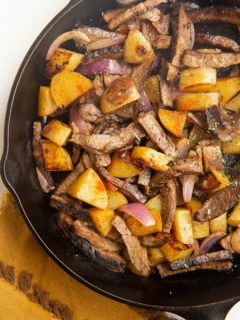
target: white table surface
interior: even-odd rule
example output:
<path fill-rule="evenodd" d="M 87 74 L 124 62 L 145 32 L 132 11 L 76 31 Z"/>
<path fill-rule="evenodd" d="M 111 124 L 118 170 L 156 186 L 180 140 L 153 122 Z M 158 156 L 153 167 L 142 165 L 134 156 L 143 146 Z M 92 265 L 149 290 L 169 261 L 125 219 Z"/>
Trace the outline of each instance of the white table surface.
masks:
<path fill-rule="evenodd" d="M 1 132 L 0 137 L 0 153 L 2 153 L 3 143 L 3 130 L 6 107 L 12 84 L 19 67 L 26 53 L 35 39 L 50 20 L 62 9 L 66 6 L 69 0 L 17 0 L 5 1 L 0 5 L 0 60 L 1 64 L 0 71 L 0 128 Z M 237 309 L 230 312 L 230 313 L 226 320 L 239 320 L 240 305 L 238 304 Z M 0 178 L 0 192 L 6 189 L 5 188 Z"/>

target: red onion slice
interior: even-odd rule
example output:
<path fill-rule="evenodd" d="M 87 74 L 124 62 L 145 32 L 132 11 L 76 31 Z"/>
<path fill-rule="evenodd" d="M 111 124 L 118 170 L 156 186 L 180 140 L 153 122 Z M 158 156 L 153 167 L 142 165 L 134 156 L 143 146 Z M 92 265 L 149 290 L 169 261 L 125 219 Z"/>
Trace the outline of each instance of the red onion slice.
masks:
<path fill-rule="evenodd" d="M 197 176 L 195 175 L 184 175 L 182 178 L 182 189 L 183 199 L 185 203 L 191 201 L 194 187 L 194 183 L 195 184 L 197 180 Z"/>
<path fill-rule="evenodd" d="M 89 130 L 86 126 L 86 122 L 80 117 L 79 110 L 79 106 L 76 104 L 75 104 L 70 108 L 69 117 L 70 123 L 74 122 L 76 125 L 78 129 L 80 134 L 86 135 L 89 134 Z"/>
<path fill-rule="evenodd" d="M 145 91 L 144 89 L 141 93 L 140 102 L 144 107 L 143 111 L 146 112 L 152 110 L 153 108 Z"/>
<path fill-rule="evenodd" d="M 203 241 L 200 246 L 199 253 L 199 255 L 202 255 L 208 252 L 219 240 L 225 236 L 225 233 L 221 232 L 216 232 L 214 233 L 213 233 L 203 240 Z"/>
<path fill-rule="evenodd" d="M 82 64 L 78 67 L 77 72 L 87 76 L 90 75 L 95 75 L 112 74 L 121 75 L 123 74 L 123 70 L 119 63 L 116 60 L 103 58 L 104 59 L 98 59 L 86 64 Z"/>
<path fill-rule="evenodd" d="M 44 193 L 48 193 L 53 190 L 55 188 L 52 180 L 49 173 L 44 170 L 45 169 L 41 170 L 40 168 L 36 167 L 36 171 L 39 183 Z"/>
<path fill-rule="evenodd" d="M 87 44 L 86 46 L 86 50 L 89 51 L 91 51 L 106 48 L 121 44 L 122 43 L 123 43 L 125 39 L 124 37 L 121 37 L 117 38 L 105 38 L 97 40 Z"/>
<path fill-rule="evenodd" d="M 152 216 L 148 208 L 144 205 L 140 203 L 131 203 L 121 207 L 119 210 L 130 215 L 136 219 L 142 224 L 147 227 L 149 226 L 153 226 L 155 224 L 155 220 Z"/>

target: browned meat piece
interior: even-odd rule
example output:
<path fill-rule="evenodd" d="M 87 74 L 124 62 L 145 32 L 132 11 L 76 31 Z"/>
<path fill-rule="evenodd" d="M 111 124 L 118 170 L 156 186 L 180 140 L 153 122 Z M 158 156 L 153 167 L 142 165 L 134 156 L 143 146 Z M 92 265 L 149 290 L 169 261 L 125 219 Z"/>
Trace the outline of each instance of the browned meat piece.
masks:
<path fill-rule="evenodd" d="M 239 201 L 240 195 L 240 182 L 236 179 L 231 185 L 214 193 L 211 198 L 207 200 L 204 204 L 202 208 L 197 211 L 194 216 L 194 219 L 201 222 L 210 220 L 216 218 L 220 216 L 236 205 Z"/>
<path fill-rule="evenodd" d="M 163 72 L 163 78 L 165 78 L 167 82 L 168 82 L 172 85 L 174 85 L 176 83 L 178 76 L 178 72 L 179 72 L 177 68 L 166 60 L 167 59 L 162 58 L 161 61 L 161 65 Z M 170 100 L 172 103 L 172 99 L 170 95 Z"/>
<path fill-rule="evenodd" d="M 153 26 L 160 35 L 168 35 L 169 33 L 170 19 L 170 15 L 161 15 L 159 20 L 155 22 L 152 22 L 152 24 Z"/>
<path fill-rule="evenodd" d="M 240 53 L 204 53 L 190 50 L 186 50 L 183 57 L 183 65 L 186 67 L 190 67 L 194 68 L 201 67 L 224 68 L 228 67 L 232 65 L 236 65 L 240 63 Z"/>
<path fill-rule="evenodd" d="M 192 123 L 197 125 L 199 127 L 205 130 L 206 132 L 207 128 L 207 123 L 206 114 L 204 112 L 198 111 L 194 111 L 196 112 L 188 112 L 187 117 L 188 121 L 192 122 Z"/>
<path fill-rule="evenodd" d="M 232 234 L 228 234 L 228 235 L 222 238 L 219 242 L 219 243 L 222 247 L 223 249 L 228 250 L 232 252 L 233 252 L 233 249 L 231 244 L 231 240 Z"/>
<path fill-rule="evenodd" d="M 170 47 L 171 43 L 172 37 L 167 35 L 158 35 L 155 40 L 156 41 L 155 44 L 155 48 L 158 49 L 168 49 Z"/>
<path fill-rule="evenodd" d="M 163 236 L 159 237 L 159 234 L 155 236 L 151 235 L 144 236 L 140 238 L 140 241 L 143 246 L 151 248 L 157 248 L 161 247 L 168 241 L 168 237 L 163 234 L 161 235 Z"/>
<path fill-rule="evenodd" d="M 181 67 L 181 59 L 183 54 L 185 50 L 190 49 L 192 49 L 194 44 L 194 29 L 193 25 L 191 21 L 185 12 L 183 6 L 181 5 L 177 13 L 177 17 L 175 19 L 173 16 L 173 22 L 174 36 L 172 46 L 172 64 L 177 67 Z"/>
<path fill-rule="evenodd" d="M 146 61 L 141 64 L 134 67 L 132 73 L 131 72 L 131 77 L 135 83 L 136 86 L 139 92 L 141 92 L 144 87 L 145 83 L 146 80 L 151 70 L 152 65 L 152 61 Z"/>
<path fill-rule="evenodd" d="M 204 22 L 211 23 L 220 22 L 239 25 L 240 23 L 240 9 L 239 9 L 232 7 L 221 6 L 219 7 L 213 6 L 215 7 L 207 7 L 193 10 L 190 12 L 188 14 L 193 23 L 200 23 Z"/>
<path fill-rule="evenodd" d="M 170 170 L 163 172 L 159 172 L 155 173 L 151 179 L 150 184 L 150 188 L 154 190 L 154 189 L 158 189 L 163 187 L 168 181 L 175 177 L 180 175 L 180 173 L 177 173 L 172 170 Z"/>
<path fill-rule="evenodd" d="M 130 260 L 136 269 L 141 275 L 145 277 L 149 276 L 150 272 L 150 267 L 147 255 L 147 253 L 146 249 L 142 247 L 137 237 L 134 236 L 128 228 L 124 220 L 118 216 L 115 216 L 112 222 L 112 224 L 117 230 L 121 235 L 128 252 Z"/>
<path fill-rule="evenodd" d="M 149 41 L 151 44 L 153 48 L 160 49 L 166 49 L 170 47 L 170 45 L 172 37 L 171 37 L 167 35 L 159 35 L 159 33 L 157 31 L 149 21 L 143 21 L 141 25 L 141 28 L 142 32 Z"/>
<path fill-rule="evenodd" d="M 236 66 L 232 66 L 229 74 L 230 77 L 236 77 L 240 76 L 240 66 L 238 65 L 234 65 Z"/>
<path fill-rule="evenodd" d="M 139 103 L 140 102 L 133 102 L 115 111 L 115 114 L 125 119 L 136 119 L 141 111 L 141 107 Z"/>
<path fill-rule="evenodd" d="M 188 258 L 175 261 L 170 263 L 170 266 L 172 270 L 176 270 L 183 269 L 204 264 L 211 262 L 213 262 L 225 260 L 232 260 L 232 254 L 230 251 L 226 250 L 222 250 L 222 251 L 207 253 L 203 255 L 198 256 L 194 258 Z"/>
<path fill-rule="evenodd" d="M 174 158 L 177 156 L 177 152 L 175 147 L 173 143 L 169 137 L 166 134 L 162 128 L 152 112 L 146 112 L 148 113 L 143 113 L 139 116 L 138 121 L 143 127 L 149 136 L 152 141 L 157 144 L 160 149 L 166 154 Z"/>
<path fill-rule="evenodd" d="M 212 45 L 215 46 L 224 48 L 229 49 L 236 52 L 239 52 L 240 48 L 239 44 L 237 42 L 230 38 L 218 35 L 214 35 L 199 33 L 198 32 L 195 36 L 195 42 L 202 44 Z"/>
<path fill-rule="evenodd" d="M 197 190 L 201 190 L 207 192 L 208 192 L 215 189 L 220 186 L 221 183 L 217 180 L 213 173 L 209 172 L 208 172 L 199 178 L 199 179 L 195 186 L 195 187 Z"/>
<path fill-rule="evenodd" d="M 53 208 L 57 209 L 57 210 L 65 213 L 70 215 L 75 218 L 77 218 L 81 216 L 82 214 L 83 208 L 82 210 L 82 205 L 81 201 L 76 200 L 72 198 L 66 194 L 53 194 L 50 199 L 50 206 Z"/>
<path fill-rule="evenodd" d="M 120 15 L 124 12 L 126 11 L 126 7 L 122 8 L 119 8 L 111 10 L 109 10 L 103 13 L 103 17 L 106 23 L 110 22 L 111 20 L 115 18 L 119 15 Z"/>
<path fill-rule="evenodd" d="M 87 122 L 94 123 L 98 122 L 103 116 L 102 112 L 94 105 L 92 104 L 85 104 L 87 105 L 82 105 L 79 109 L 79 114 L 82 119 Z"/>
<path fill-rule="evenodd" d="M 150 182 L 151 178 L 151 172 L 150 168 L 144 166 L 143 170 L 141 171 L 139 175 L 137 184 L 143 185 L 144 186 L 148 186 Z"/>
<path fill-rule="evenodd" d="M 86 150 L 90 152 L 95 154 L 110 153 L 132 145 L 135 139 L 140 139 L 144 137 L 144 133 L 138 125 L 134 123 L 131 123 L 125 128 L 121 130 L 116 134 L 111 135 L 109 134 L 93 134 L 88 136 L 79 134 L 79 130 L 74 124 L 72 125 L 73 129 L 73 134 L 70 141 L 82 146 Z"/>
<path fill-rule="evenodd" d="M 96 160 L 99 165 L 103 167 L 105 167 L 109 166 L 111 162 L 111 158 L 109 154 L 104 154 L 100 155 L 96 155 Z"/>
<path fill-rule="evenodd" d="M 155 22 L 159 21 L 159 20 L 162 15 L 160 10 L 156 8 L 154 8 L 146 12 L 139 17 L 142 20 L 147 20 L 151 22 Z"/>
<path fill-rule="evenodd" d="M 81 147 L 78 145 L 73 144 L 72 153 L 72 161 L 75 166 L 78 162 L 80 158 L 81 154 Z"/>
<path fill-rule="evenodd" d="M 160 90 L 162 103 L 163 107 L 167 107 L 165 106 L 171 107 L 173 106 L 173 102 L 171 88 L 165 79 L 164 80 L 163 73 L 160 78 Z"/>
<path fill-rule="evenodd" d="M 146 0 L 145 2 L 137 4 L 137 5 L 131 7 L 121 14 L 113 18 L 108 25 L 110 30 L 114 30 L 115 29 L 122 24 L 134 18 L 143 14 L 149 10 L 153 9 L 153 8 L 162 3 L 165 3 L 169 0 Z"/>
<path fill-rule="evenodd" d="M 178 159 L 172 166 L 172 170 L 179 173 L 184 174 L 203 174 L 203 173 L 202 152 L 200 148 L 195 155 L 191 157 L 189 157 L 185 159 Z"/>
<path fill-rule="evenodd" d="M 131 184 L 125 181 L 114 177 L 104 168 L 98 165 L 98 163 L 95 163 L 96 167 L 99 172 L 104 178 L 115 186 L 119 188 L 123 193 L 133 201 L 142 202 L 140 203 L 145 203 L 147 199 L 147 197 L 138 190 L 137 186 Z"/>
<path fill-rule="evenodd" d="M 108 87 L 112 82 L 118 78 L 119 78 L 119 75 L 115 75 L 105 74 L 107 75 L 103 75 L 103 78 L 105 86 Z"/>
<path fill-rule="evenodd" d="M 101 57 L 102 58 L 117 59 L 121 59 L 123 56 L 123 47 L 121 46 L 113 46 L 113 47 L 101 49 L 93 51 L 89 51 L 85 53 L 86 60 L 87 59 L 93 59 Z"/>
<path fill-rule="evenodd" d="M 212 137 L 206 132 L 206 128 L 205 130 L 201 128 L 197 125 L 194 125 L 190 133 L 189 138 L 189 144 L 191 148 L 195 147 L 199 142 L 205 139 L 209 139 Z"/>
<path fill-rule="evenodd" d="M 128 21 L 127 26 L 129 30 L 137 29 L 140 30 L 141 26 L 141 20 L 139 19 L 134 19 L 136 20 L 132 20 Z"/>
<path fill-rule="evenodd" d="M 212 143 L 212 144 L 205 146 L 204 145 L 202 149 L 203 153 L 203 157 L 205 172 L 216 170 L 223 172 L 224 172 L 224 167 L 222 155 L 222 152 L 219 144 L 216 144 Z"/>
<path fill-rule="evenodd" d="M 184 273 L 191 272 L 198 270 L 207 270 L 224 271 L 231 270 L 233 266 L 233 265 L 232 261 L 231 261 L 225 260 L 227 261 L 222 261 L 212 262 L 204 264 L 197 266 L 191 267 L 184 269 L 174 271 L 170 268 L 169 264 L 161 264 L 157 266 L 157 268 L 162 279 L 166 277 L 180 274 Z"/>
<path fill-rule="evenodd" d="M 82 156 L 82 160 L 85 168 L 87 169 L 89 168 L 93 168 L 94 166 L 94 165 L 89 154 L 87 152 L 83 152 Z"/>
<path fill-rule="evenodd" d="M 163 198 L 163 206 L 162 215 L 163 227 L 162 232 L 169 233 L 170 233 L 174 219 L 177 203 L 177 198 L 176 185 L 173 179 L 172 179 L 168 181 L 167 182 L 161 190 L 161 191 Z"/>

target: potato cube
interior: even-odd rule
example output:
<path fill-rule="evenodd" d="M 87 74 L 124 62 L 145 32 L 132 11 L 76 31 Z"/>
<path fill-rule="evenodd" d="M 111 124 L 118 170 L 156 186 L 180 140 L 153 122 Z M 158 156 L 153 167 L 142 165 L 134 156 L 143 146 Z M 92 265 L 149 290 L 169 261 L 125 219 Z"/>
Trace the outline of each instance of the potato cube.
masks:
<path fill-rule="evenodd" d="M 223 173 L 220 171 L 216 170 L 212 170 L 212 172 L 215 177 L 220 183 L 220 185 L 216 188 L 211 191 L 214 192 L 215 192 L 220 190 L 226 187 L 231 183 L 227 176 Z"/>
<path fill-rule="evenodd" d="M 73 166 L 71 158 L 66 150 L 63 148 L 48 140 L 41 140 L 41 146 L 44 163 L 45 169 L 48 171 L 69 171 L 73 169 Z"/>
<path fill-rule="evenodd" d="M 177 137 L 181 137 L 182 135 L 183 130 L 185 126 L 187 115 L 187 114 L 183 112 L 173 111 L 165 109 L 160 109 L 159 112 L 159 117 L 162 124 L 167 130 Z"/>
<path fill-rule="evenodd" d="M 225 106 L 226 109 L 237 112 L 240 108 L 240 94 L 239 94 L 236 96 L 228 102 L 227 103 Z"/>
<path fill-rule="evenodd" d="M 150 76 L 146 81 L 145 87 L 145 91 L 147 95 L 150 102 L 153 103 L 160 103 L 161 101 L 160 85 L 160 81 L 158 76 L 156 75 L 152 75 L 154 76 Z"/>
<path fill-rule="evenodd" d="M 54 100 L 53 99 L 50 88 L 49 87 L 41 86 L 40 87 L 39 91 L 38 106 L 38 116 L 44 117 L 42 116 L 48 116 L 55 112 L 58 108 L 58 107 Z"/>
<path fill-rule="evenodd" d="M 226 213 L 214 219 L 210 220 L 210 231 L 211 233 L 218 232 L 222 232 L 226 233 L 227 231 L 227 215 Z"/>
<path fill-rule="evenodd" d="M 136 236 L 141 236 L 148 235 L 154 233 L 161 232 L 162 230 L 162 221 L 160 213 L 154 209 L 151 209 L 149 210 L 155 220 L 155 224 L 152 226 L 147 226 L 147 227 L 143 225 L 137 220 L 134 217 L 130 216 L 127 218 L 126 222 L 128 226 L 132 233 Z"/>
<path fill-rule="evenodd" d="M 180 111 L 203 111 L 214 106 L 219 105 L 219 93 L 217 92 L 212 92 L 208 93 L 191 93 L 183 95 L 180 95 L 175 98 L 175 107 Z"/>
<path fill-rule="evenodd" d="M 201 67 L 203 68 L 191 68 L 181 71 L 180 76 L 179 89 L 180 91 L 184 91 L 184 90 L 188 91 L 188 88 L 196 85 L 209 84 L 216 84 L 217 77 L 217 73 L 216 69 L 205 67 Z"/>
<path fill-rule="evenodd" d="M 222 145 L 222 149 L 224 154 L 240 154 L 240 134 L 237 134 L 234 139 L 230 142 L 224 142 Z"/>
<path fill-rule="evenodd" d="M 163 263 L 167 261 L 164 255 L 161 250 L 161 248 L 148 248 L 147 250 L 148 254 L 148 258 L 150 262 L 151 265 L 154 266 L 158 265 L 159 264 Z"/>
<path fill-rule="evenodd" d="M 72 132 L 72 129 L 68 126 L 60 121 L 55 119 L 53 119 L 43 128 L 42 135 L 46 138 L 50 140 L 60 146 L 62 146 L 66 144 Z"/>
<path fill-rule="evenodd" d="M 236 227 L 240 225 L 240 201 L 233 210 L 228 217 L 227 222 L 227 224 L 231 226 Z"/>
<path fill-rule="evenodd" d="M 138 30 L 139 29 L 134 29 L 129 32 L 129 33 L 127 38 L 125 42 L 124 51 L 124 58 L 125 62 L 133 64 L 138 64 L 142 63 L 146 61 L 154 60 L 155 56 L 153 49 L 150 43 L 143 34 L 143 33 Z"/>
<path fill-rule="evenodd" d="M 186 207 L 190 212 L 192 216 L 200 209 L 201 209 L 203 205 L 201 201 L 194 197 L 192 197 L 191 201 L 187 203 L 186 202 Z"/>
<path fill-rule="evenodd" d="M 164 244 L 161 248 L 161 250 L 164 255 L 169 262 L 171 262 L 182 259 L 190 257 L 193 251 L 193 249 L 191 246 L 187 245 L 184 244 L 176 240 L 174 236 L 170 237 L 168 242 Z"/>
<path fill-rule="evenodd" d="M 110 208 L 102 209 L 94 208 L 90 208 L 88 211 L 95 227 L 100 234 L 104 237 L 105 237 L 108 235 L 112 228 L 112 224 L 111 223 L 114 217 L 114 211 Z"/>
<path fill-rule="evenodd" d="M 113 191 L 107 190 L 108 199 L 108 203 L 107 207 L 112 209 L 115 210 L 128 203 L 128 201 L 124 195 L 120 192 L 116 191 Z"/>
<path fill-rule="evenodd" d="M 125 178 L 137 176 L 141 171 L 141 170 L 138 166 L 133 163 L 129 154 L 123 157 L 121 157 L 121 154 L 117 153 L 113 155 L 111 163 L 108 167 L 108 170 L 111 175 L 118 178 Z"/>
<path fill-rule="evenodd" d="M 133 148 L 132 154 L 132 158 L 141 163 L 142 163 L 147 166 L 158 171 L 166 171 L 170 168 L 166 165 L 173 159 L 168 156 L 151 148 L 138 146 Z"/>
<path fill-rule="evenodd" d="M 154 209 L 161 214 L 162 212 L 162 199 L 160 194 L 157 195 L 146 202 L 145 205 L 149 210 L 152 209 Z"/>
<path fill-rule="evenodd" d="M 69 186 L 67 191 L 69 195 L 77 199 L 87 203 L 91 205 L 100 209 L 106 209 L 108 204 L 108 197 L 106 189 L 102 181 L 95 171 L 91 167 L 82 174 Z"/>
<path fill-rule="evenodd" d="M 177 208 L 176 211 L 173 226 L 173 231 L 175 236 L 177 240 L 184 244 L 193 244 L 194 242 L 193 234 L 192 221 L 191 214 L 189 210 L 182 208 Z"/>

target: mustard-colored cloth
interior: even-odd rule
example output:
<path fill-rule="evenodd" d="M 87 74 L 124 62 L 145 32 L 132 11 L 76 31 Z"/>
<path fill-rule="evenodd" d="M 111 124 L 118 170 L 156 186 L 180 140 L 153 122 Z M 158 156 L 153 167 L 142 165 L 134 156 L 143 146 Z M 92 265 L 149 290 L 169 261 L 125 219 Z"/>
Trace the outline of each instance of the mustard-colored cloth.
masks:
<path fill-rule="evenodd" d="M 33 274 L 32 285 L 37 284 L 44 290 L 48 291 L 50 299 L 55 299 L 69 307 L 72 313 L 72 320 L 123 320 L 127 319 L 136 320 L 142 320 L 143 318 L 126 305 L 113 301 L 98 294 L 85 287 L 65 273 L 46 253 L 29 230 L 18 210 L 11 195 L 7 193 L 0 198 L 0 263 L 14 267 L 15 279 L 13 285 L 0 277 L 0 320 L 45 320 L 54 319 L 53 313 L 44 309 L 34 302 L 33 302 L 26 296 L 31 293 L 32 287 L 26 294 L 17 289 L 17 278 L 20 272 L 26 271 Z"/>

